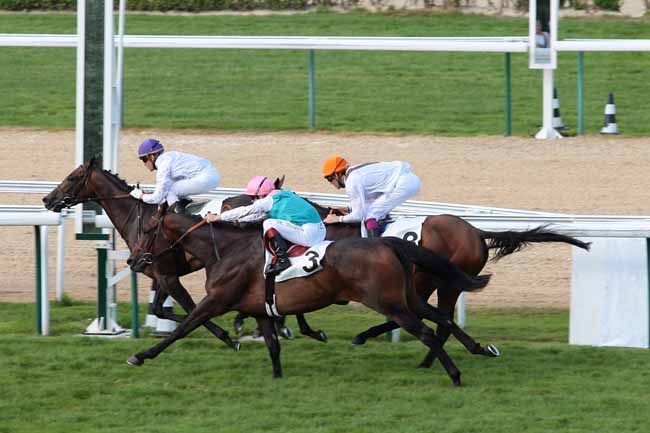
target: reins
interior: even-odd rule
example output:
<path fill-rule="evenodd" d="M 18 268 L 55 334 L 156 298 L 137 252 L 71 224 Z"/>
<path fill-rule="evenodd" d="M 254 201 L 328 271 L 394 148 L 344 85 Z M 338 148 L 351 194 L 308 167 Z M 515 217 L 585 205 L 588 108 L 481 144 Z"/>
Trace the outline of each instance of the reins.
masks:
<path fill-rule="evenodd" d="M 157 254 L 153 254 L 150 252 L 145 252 L 143 255 L 143 259 L 146 263 L 151 264 L 160 257 L 172 250 L 181 243 L 182 240 L 190 234 L 207 223 L 206 219 L 203 219 L 196 223 L 183 233 L 180 237 L 164 250 Z M 163 214 L 158 222 L 158 228 L 155 235 L 146 249 L 151 249 L 159 233 L 162 232 L 162 227 L 164 223 L 164 216 Z M 210 231 L 212 236 L 213 246 L 216 258 L 220 261 L 220 257 L 212 228 L 210 226 Z"/>

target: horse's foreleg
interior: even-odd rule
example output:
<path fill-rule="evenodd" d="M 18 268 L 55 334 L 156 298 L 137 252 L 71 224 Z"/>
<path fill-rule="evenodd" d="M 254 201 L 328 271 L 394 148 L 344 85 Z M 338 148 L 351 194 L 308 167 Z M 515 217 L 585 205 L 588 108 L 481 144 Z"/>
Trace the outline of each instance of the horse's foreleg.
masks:
<path fill-rule="evenodd" d="M 314 331 L 310 326 L 306 320 L 303 314 L 296 314 L 296 318 L 298 323 L 301 334 L 305 335 L 318 341 L 327 342 L 328 338 L 327 334 L 323 330 Z"/>
<path fill-rule="evenodd" d="M 263 317 L 256 318 L 258 324 L 262 331 L 267 348 L 272 361 L 274 378 L 278 378 L 282 377 L 282 370 L 280 358 L 280 343 L 276 332 L 275 321 L 271 318 Z"/>
<path fill-rule="evenodd" d="M 164 288 L 164 291 L 170 294 L 175 301 L 188 313 L 195 309 L 196 305 L 187 291 L 176 276 L 175 278 L 159 278 L 159 290 L 156 295 L 160 292 L 160 288 Z M 237 351 L 240 349 L 240 342 L 232 340 L 224 329 L 208 320 L 203 325 L 216 337 L 223 341 L 229 347 Z M 166 312 L 162 306 L 162 301 L 160 307 L 161 313 L 156 312 L 156 316 L 180 323 L 188 317 Z M 155 297 L 154 302 L 155 305 Z"/>
<path fill-rule="evenodd" d="M 432 351 L 433 351 L 440 360 L 442 364 L 453 383 L 458 387 L 461 383 L 461 373 L 443 348 L 436 336 L 433 330 L 428 327 L 413 313 L 409 311 L 403 311 L 403 312 L 392 314 L 392 318 L 404 329 L 416 337 Z"/>
<path fill-rule="evenodd" d="M 161 342 L 149 349 L 145 351 L 137 353 L 128 359 L 127 363 L 131 365 L 138 366 L 142 365 L 145 359 L 153 359 L 169 346 L 179 339 L 183 338 L 206 321 L 222 312 L 217 301 L 207 296 L 187 317 L 180 325 L 180 326 Z"/>

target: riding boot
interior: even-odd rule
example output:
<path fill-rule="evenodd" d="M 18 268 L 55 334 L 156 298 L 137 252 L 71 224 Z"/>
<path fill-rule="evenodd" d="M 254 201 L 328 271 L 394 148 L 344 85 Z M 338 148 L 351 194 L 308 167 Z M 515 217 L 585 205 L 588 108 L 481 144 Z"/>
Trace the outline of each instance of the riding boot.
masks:
<path fill-rule="evenodd" d="M 379 234 L 378 229 L 367 229 L 367 238 L 373 238 L 380 237 Z"/>
<path fill-rule="evenodd" d="M 188 204 L 191 203 L 191 200 L 185 199 L 180 199 L 174 204 L 174 208 L 173 212 L 178 214 L 182 214 L 185 213 L 185 209 Z"/>
<path fill-rule="evenodd" d="M 365 222 L 367 234 L 367 238 L 375 238 L 380 236 L 379 231 L 379 227 L 376 219 L 372 218 L 370 219 L 369 219 Z"/>
<path fill-rule="evenodd" d="M 167 202 L 163 202 L 163 203 L 159 205 L 157 210 L 156 219 L 160 220 L 160 218 L 166 214 L 168 212 L 169 208 Z"/>
<path fill-rule="evenodd" d="M 290 267 L 291 265 L 287 252 L 288 248 L 286 242 L 279 234 L 275 234 L 274 236 L 269 239 L 269 243 L 276 256 L 277 260 L 276 263 L 269 265 L 266 270 L 266 275 L 277 275 Z"/>

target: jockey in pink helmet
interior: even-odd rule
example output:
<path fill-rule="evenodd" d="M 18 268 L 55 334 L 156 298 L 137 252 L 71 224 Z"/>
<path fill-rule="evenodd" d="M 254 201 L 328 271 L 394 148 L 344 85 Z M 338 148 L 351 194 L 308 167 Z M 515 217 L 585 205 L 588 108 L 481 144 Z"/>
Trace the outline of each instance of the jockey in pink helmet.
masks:
<path fill-rule="evenodd" d="M 320 216 L 314 207 L 303 198 L 288 190 L 276 189 L 273 181 L 263 176 L 255 176 L 248 183 L 244 193 L 252 196 L 254 201 L 251 205 L 226 211 L 219 215 L 210 214 L 206 217 L 207 223 L 220 220 L 227 221 L 235 221 L 250 215 L 259 215 L 259 219 L 268 218 L 263 221 L 264 236 L 269 240 L 269 244 L 278 259 L 276 263 L 265 270 L 266 275 L 276 275 L 290 267 L 285 239 L 295 244 L 310 247 L 317 244 L 325 239 L 326 230 Z"/>
<path fill-rule="evenodd" d="M 150 194 L 144 194 L 142 190 L 136 188 L 130 193 L 134 198 L 142 200 L 147 203 L 160 204 L 166 202 L 170 206 L 176 204 L 176 211 L 180 212 L 187 200 L 188 195 L 205 193 L 218 186 L 220 179 L 220 174 L 209 160 L 186 153 L 174 151 L 165 151 L 161 142 L 155 139 L 147 139 L 138 147 L 138 156 L 149 171 L 157 170 L 156 179 L 156 190 Z"/>

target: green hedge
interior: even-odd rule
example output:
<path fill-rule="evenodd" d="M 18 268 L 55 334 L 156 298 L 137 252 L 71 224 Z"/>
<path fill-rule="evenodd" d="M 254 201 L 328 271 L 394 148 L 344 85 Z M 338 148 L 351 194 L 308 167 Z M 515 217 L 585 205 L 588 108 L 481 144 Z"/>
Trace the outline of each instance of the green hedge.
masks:
<path fill-rule="evenodd" d="M 226 10 L 243 11 L 258 9 L 277 10 L 301 10 L 310 7 L 326 7 L 336 5 L 346 7 L 353 7 L 358 4 L 358 0 L 128 0 L 126 9 L 138 11 L 180 11 L 193 12 Z M 10 10 L 14 11 L 29 10 L 75 10 L 77 0 L 0 0 L 0 10 Z M 594 6 L 600 9 L 614 11 L 619 11 L 621 0 L 593 0 Z M 587 4 L 582 0 L 560 0 L 564 6 L 567 2 L 570 8 L 577 9 L 585 9 Z M 520 10 L 528 10 L 528 0 L 515 0 L 515 7 Z M 455 0 L 452 4 L 460 5 L 460 0 Z M 425 0 L 425 6 L 434 2 Z M 119 2 L 115 0 L 115 8 L 117 9 Z"/>
<path fill-rule="evenodd" d="M 128 0 L 127 5 L 127 10 L 148 11 L 169 11 L 174 10 L 192 12 L 223 10 L 247 10 L 260 9 L 283 10 L 297 10 L 304 9 L 310 6 L 332 6 L 334 2 L 327 0 Z M 73 0 L 0 0 L 0 10 L 75 10 L 77 1 Z M 115 8 L 117 9 L 119 2 L 115 0 Z M 355 0 L 344 2 L 356 4 Z"/>
<path fill-rule="evenodd" d="M 618 11 L 620 10 L 620 6 L 621 0 L 594 0 L 594 5 L 600 9 L 614 11 Z"/>

